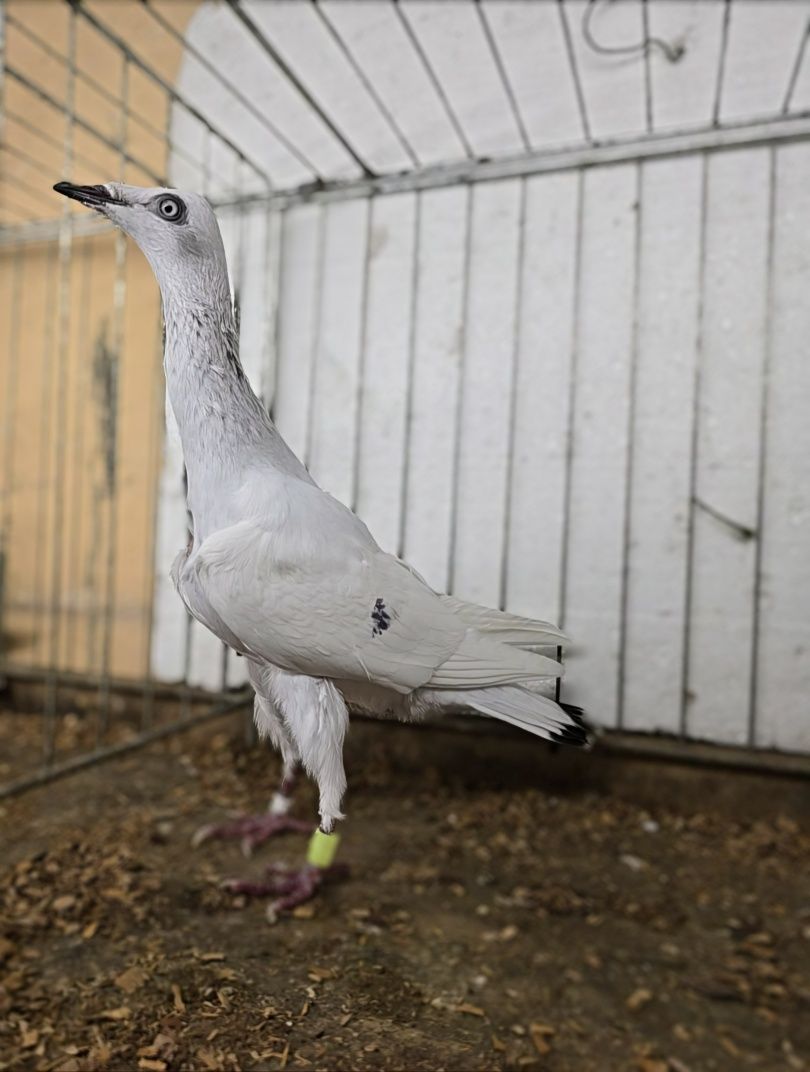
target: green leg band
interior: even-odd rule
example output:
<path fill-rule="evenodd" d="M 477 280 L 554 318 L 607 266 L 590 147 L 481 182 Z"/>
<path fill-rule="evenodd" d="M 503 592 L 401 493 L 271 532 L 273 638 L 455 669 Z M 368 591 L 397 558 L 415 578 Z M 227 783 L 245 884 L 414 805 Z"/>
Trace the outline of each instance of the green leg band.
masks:
<path fill-rule="evenodd" d="M 318 868 L 325 869 L 331 866 L 334 860 L 340 840 L 340 835 L 336 833 L 327 834 L 318 829 L 313 834 L 310 840 L 307 855 L 307 863 Z"/>

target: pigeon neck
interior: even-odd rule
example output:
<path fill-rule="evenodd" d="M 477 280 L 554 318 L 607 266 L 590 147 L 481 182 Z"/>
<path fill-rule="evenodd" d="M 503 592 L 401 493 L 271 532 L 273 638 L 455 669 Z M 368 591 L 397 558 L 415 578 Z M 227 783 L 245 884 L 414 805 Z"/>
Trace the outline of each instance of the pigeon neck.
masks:
<path fill-rule="evenodd" d="M 246 471 L 257 457 L 267 454 L 276 433 L 267 414 L 251 387 L 239 361 L 236 328 L 229 295 L 216 302 L 177 301 L 164 297 L 165 346 L 164 359 L 168 398 L 179 429 L 187 480 L 187 504 L 191 516 L 195 547 L 213 532 L 237 521 L 234 505 Z"/>
<path fill-rule="evenodd" d="M 188 483 L 187 500 L 193 519 L 195 545 L 209 533 L 239 520 L 238 491 L 243 484 L 246 470 L 260 466 L 310 482 L 308 472 L 279 435 L 264 406 L 252 390 L 239 360 L 236 326 L 226 281 L 219 299 L 198 301 L 188 296 L 173 297 L 164 293 L 165 350 L 164 361 L 169 402 L 179 429 Z"/>
<path fill-rule="evenodd" d="M 164 295 L 165 344 L 164 361 L 169 399 L 178 424 L 187 464 L 192 456 L 200 453 L 221 455 L 224 450 L 260 440 L 267 432 L 267 419 L 263 407 L 251 388 L 239 359 L 236 327 L 229 294 L 223 293 L 216 301 L 178 300 Z"/>

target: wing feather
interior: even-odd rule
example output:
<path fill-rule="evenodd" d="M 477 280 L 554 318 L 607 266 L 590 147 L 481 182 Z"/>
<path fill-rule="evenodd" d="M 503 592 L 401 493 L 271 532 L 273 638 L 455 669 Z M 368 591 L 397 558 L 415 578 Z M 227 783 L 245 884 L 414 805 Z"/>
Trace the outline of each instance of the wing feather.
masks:
<path fill-rule="evenodd" d="M 517 682 L 533 683 L 561 675 L 560 664 L 529 649 L 559 642 L 560 633 L 551 626 L 438 595 L 408 566 L 379 549 L 362 523 L 342 505 L 313 486 L 289 482 L 274 488 L 283 523 L 272 527 L 260 520 L 247 520 L 210 535 L 180 568 L 179 585 L 190 610 L 231 646 L 290 672 L 339 680 L 368 681 L 405 693 L 425 685 L 438 689 L 478 689 Z"/>
<path fill-rule="evenodd" d="M 567 636 L 553 624 L 545 621 L 531 619 L 510 613 L 463 601 L 448 595 L 441 595 L 440 599 L 466 622 L 480 632 L 501 643 L 523 648 L 564 646 L 569 642 Z"/>
<path fill-rule="evenodd" d="M 434 688 L 485 688 L 497 685 L 521 682 L 536 682 L 542 679 L 555 678 L 562 675 L 562 666 L 554 660 L 538 654 L 502 644 L 469 630 L 458 650 L 436 669 L 428 684 Z"/>
<path fill-rule="evenodd" d="M 425 585 L 392 556 L 347 542 L 343 555 L 333 540 L 328 561 L 315 556 L 297 563 L 275 561 L 273 535 L 254 523 L 244 522 L 210 536 L 185 566 L 228 631 L 237 637 L 243 648 L 290 672 L 340 679 L 370 680 L 404 693 L 420 686 L 460 647 L 468 627 Z"/>

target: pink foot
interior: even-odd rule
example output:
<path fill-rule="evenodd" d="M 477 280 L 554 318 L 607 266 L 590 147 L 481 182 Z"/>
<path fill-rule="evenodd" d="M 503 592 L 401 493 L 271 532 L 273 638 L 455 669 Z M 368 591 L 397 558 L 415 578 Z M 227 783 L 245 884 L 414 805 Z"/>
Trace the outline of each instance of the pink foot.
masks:
<path fill-rule="evenodd" d="M 226 822 L 209 824 L 201 827 L 193 834 L 192 843 L 194 848 L 211 839 L 239 839 L 243 853 L 248 857 L 255 848 L 273 836 L 286 832 L 313 833 L 314 824 L 283 815 L 275 815 L 268 812 L 260 815 L 246 815 Z"/>
<path fill-rule="evenodd" d="M 325 882 L 347 877 L 350 869 L 344 864 L 334 864 L 323 869 L 309 864 L 297 869 L 288 869 L 278 864 L 272 864 L 265 870 L 266 877 L 264 881 L 241 880 L 236 879 L 226 880 L 221 886 L 230 892 L 255 897 L 276 895 L 267 910 L 268 918 L 273 922 L 278 912 L 289 911 L 311 899 Z"/>

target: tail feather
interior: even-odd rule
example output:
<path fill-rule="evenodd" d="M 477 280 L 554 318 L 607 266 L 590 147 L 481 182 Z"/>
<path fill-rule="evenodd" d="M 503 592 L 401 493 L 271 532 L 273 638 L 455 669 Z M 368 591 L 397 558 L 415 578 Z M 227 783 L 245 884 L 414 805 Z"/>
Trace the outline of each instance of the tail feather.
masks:
<path fill-rule="evenodd" d="M 588 728 L 583 707 L 570 704 L 564 702 L 558 701 L 560 707 L 579 725 Z"/>
<path fill-rule="evenodd" d="M 551 623 L 527 618 L 506 612 L 463 601 L 448 595 L 441 595 L 441 600 L 469 625 L 491 639 L 510 646 L 531 650 L 538 648 L 564 646 L 568 644 L 568 639 L 564 633 Z"/>
<path fill-rule="evenodd" d="M 508 723 L 547 740 L 582 747 L 589 743 L 588 731 L 581 708 L 566 704 L 558 704 L 549 697 L 529 691 L 515 684 L 470 691 L 466 695 L 466 702 L 469 707 L 480 713 Z"/>
<path fill-rule="evenodd" d="M 470 630 L 464 638 L 456 651 L 443 663 L 435 669 L 427 684 L 433 688 L 458 689 L 470 688 L 475 689 L 518 683 L 537 683 L 562 676 L 563 670 L 561 664 L 545 656 L 498 642 L 496 638 Z"/>

